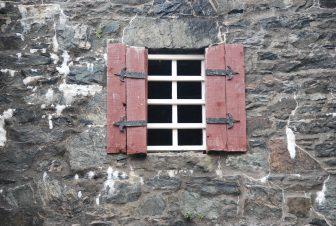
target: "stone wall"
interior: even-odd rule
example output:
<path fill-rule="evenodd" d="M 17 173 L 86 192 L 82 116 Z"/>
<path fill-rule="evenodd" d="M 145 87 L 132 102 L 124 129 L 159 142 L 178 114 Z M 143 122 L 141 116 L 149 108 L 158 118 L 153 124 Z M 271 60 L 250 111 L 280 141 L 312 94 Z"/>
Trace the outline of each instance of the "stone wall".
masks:
<path fill-rule="evenodd" d="M 0 2 L 0 218 L 0 225 L 123 225 L 127 226 L 164 225 L 268 225 L 336 225 L 336 74 L 336 21 L 335 0 L 120 0 L 103 0 L 45 1 L 23 0 Z M 246 154 L 205 155 L 198 152 L 150 154 L 145 158 L 105 154 L 106 112 L 106 40 L 157 49 L 200 49 L 217 42 L 243 43 L 245 47 L 248 137 L 249 148 Z"/>

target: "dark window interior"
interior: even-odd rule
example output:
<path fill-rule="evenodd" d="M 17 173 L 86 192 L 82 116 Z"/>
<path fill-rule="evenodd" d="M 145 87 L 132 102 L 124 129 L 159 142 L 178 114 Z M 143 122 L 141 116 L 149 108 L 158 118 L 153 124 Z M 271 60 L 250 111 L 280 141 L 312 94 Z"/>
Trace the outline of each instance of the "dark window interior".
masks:
<path fill-rule="evenodd" d="M 148 122 L 151 123 L 171 123 L 172 121 L 172 106 L 170 105 L 148 105 Z"/>
<path fill-rule="evenodd" d="M 148 139 L 147 141 L 149 146 L 162 146 L 166 145 L 171 146 L 172 144 L 172 130 L 168 129 L 148 129 Z"/>
<path fill-rule="evenodd" d="M 177 98 L 180 99 L 201 99 L 202 95 L 201 82 L 178 82 L 177 85 Z"/>
<path fill-rule="evenodd" d="M 171 76 L 172 73 L 171 68 L 171 61 L 165 60 L 150 60 L 148 63 L 148 75 L 153 76 Z"/>
<path fill-rule="evenodd" d="M 148 82 L 148 98 L 151 99 L 171 99 L 172 97 L 172 83 L 170 82 Z"/>
<path fill-rule="evenodd" d="M 178 145 L 202 145 L 202 129 L 179 129 L 178 132 Z"/>
<path fill-rule="evenodd" d="M 181 61 L 177 61 L 177 75 L 180 76 L 200 76 L 201 74 L 201 61 L 197 60 L 185 60 Z"/>
<path fill-rule="evenodd" d="M 178 108 L 178 123 L 201 123 L 202 121 L 202 106 L 200 105 L 179 105 Z"/>

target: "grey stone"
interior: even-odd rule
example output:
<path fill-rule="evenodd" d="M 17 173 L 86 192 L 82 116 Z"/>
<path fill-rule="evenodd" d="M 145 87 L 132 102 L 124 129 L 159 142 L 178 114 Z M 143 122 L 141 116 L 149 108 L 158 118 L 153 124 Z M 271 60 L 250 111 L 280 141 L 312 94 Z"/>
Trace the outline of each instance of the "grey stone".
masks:
<path fill-rule="evenodd" d="M 311 225 L 316 226 L 328 226 L 328 223 L 323 219 L 322 219 L 315 218 L 311 220 L 312 221 L 308 223 Z"/>
<path fill-rule="evenodd" d="M 6 209 L 0 207 L 0 218 L 2 223 L 0 223 L 7 226 L 24 225 L 38 226 L 43 225 L 44 219 L 41 217 L 44 212 L 41 208 L 19 208 L 10 210 L 6 210 Z"/>
<path fill-rule="evenodd" d="M 278 59 L 278 56 L 275 54 L 271 52 L 258 52 L 258 60 L 274 60 Z"/>
<path fill-rule="evenodd" d="M 111 22 L 105 24 L 103 28 L 103 32 L 109 34 L 113 33 L 118 31 L 120 26 L 119 22 L 115 21 L 111 21 Z"/>
<path fill-rule="evenodd" d="M 161 16 L 165 16 L 169 15 L 174 14 L 174 13 L 182 4 L 182 2 L 178 0 L 169 1 L 161 0 L 154 0 L 153 5 L 153 10 L 154 14 L 160 15 Z"/>
<path fill-rule="evenodd" d="M 98 165 L 102 165 L 108 162 L 108 158 L 106 157 L 105 144 L 105 128 L 97 128 L 91 127 L 85 132 L 80 133 L 72 137 L 73 138 L 66 143 L 66 148 L 69 152 L 69 156 L 70 166 L 72 170 L 83 170 L 87 168 L 93 168 Z"/>
<path fill-rule="evenodd" d="M 141 215 L 150 215 L 148 216 L 162 215 L 162 214 L 166 207 L 166 203 L 162 196 L 160 195 L 155 195 L 157 196 L 152 196 L 147 198 L 139 205 L 138 210 Z"/>
<path fill-rule="evenodd" d="M 316 147 L 317 158 L 318 157 L 335 157 L 336 155 L 336 148 L 335 143 L 324 143 L 322 144 L 318 144 Z"/>
<path fill-rule="evenodd" d="M 143 4 L 148 2 L 151 0 L 112 0 L 111 2 L 115 4 L 121 4 L 136 5 Z"/>
<path fill-rule="evenodd" d="M 155 176 L 155 177 L 150 179 L 147 181 L 147 185 L 154 188 L 154 189 L 171 190 L 177 190 L 179 189 L 181 185 L 181 181 L 179 178 L 166 176 Z"/>
<path fill-rule="evenodd" d="M 320 0 L 319 4 L 320 4 L 321 7 L 326 8 L 336 8 L 336 2 L 332 0 Z"/>
<path fill-rule="evenodd" d="M 0 54 L 0 66 L 18 67 L 23 67 L 34 66 L 50 64 L 51 63 L 51 59 L 50 58 L 46 56 L 30 55 L 24 55 L 19 59 L 18 60 L 17 56 L 13 56 L 6 54 L 4 52 Z"/>
<path fill-rule="evenodd" d="M 220 215 L 225 215 L 225 217 L 230 218 L 236 216 L 237 212 L 237 204 L 232 201 L 226 204 L 219 199 L 205 198 L 198 194 L 193 192 L 184 191 L 179 195 L 180 209 L 182 215 L 191 214 L 193 218 L 199 214 L 203 215 L 205 219 L 214 220 L 218 219 Z"/>
<path fill-rule="evenodd" d="M 92 68 L 88 68 L 87 66 L 82 66 L 78 65 L 70 67 L 70 71 L 71 71 L 68 77 L 67 78 L 67 82 L 71 84 L 71 83 L 78 84 L 98 84 L 103 85 L 104 80 L 105 76 L 105 69 L 106 68 L 101 65 L 93 65 Z"/>
<path fill-rule="evenodd" d="M 89 224 L 91 226 L 113 226 L 113 223 L 110 221 L 94 221 Z"/>
<path fill-rule="evenodd" d="M 23 184 L 25 185 L 18 186 L 12 189 L 10 189 L 10 191 L 15 199 L 16 204 L 21 207 L 27 207 L 36 206 L 37 204 L 36 199 L 33 188 L 31 185 L 32 184 Z"/>
<path fill-rule="evenodd" d="M 232 177 L 227 177 L 222 180 L 212 179 L 208 177 L 194 177 L 190 178 L 190 181 L 187 181 L 186 186 L 187 184 L 187 190 L 195 191 L 200 193 L 200 194 L 213 196 L 211 195 L 219 195 L 223 194 L 230 195 L 239 195 L 241 191 L 240 188 L 239 179 L 241 179 L 237 176 L 230 176 Z"/>
<path fill-rule="evenodd" d="M 190 19 L 158 19 L 137 17 L 132 22 L 125 30 L 124 38 L 124 42 L 133 46 L 144 46 L 150 48 L 179 48 L 184 49 L 201 48 L 217 42 L 219 41 L 217 36 L 218 32 L 216 23 L 211 20 L 201 18 L 192 20 Z"/>
<path fill-rule="evenodd" d="M 140 184 L 136 183 L 131 184 L 126 182 L 118 181 L 117 180 L 113 188 L 108 188 L 101 196 L 103 204 L 104 203 L 123 204 L 136 201 L 139 199 L 142 193 Z"/>

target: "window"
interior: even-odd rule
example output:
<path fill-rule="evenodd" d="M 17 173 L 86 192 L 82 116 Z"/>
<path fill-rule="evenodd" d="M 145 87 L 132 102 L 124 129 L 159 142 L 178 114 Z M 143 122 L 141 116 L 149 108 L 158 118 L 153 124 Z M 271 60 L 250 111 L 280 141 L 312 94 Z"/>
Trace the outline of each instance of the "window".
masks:
<path fill-rule="evenodd" d="M 148 106 L 147 143 L 147 151 L 168 151 L 199 150 L 206 150 L 205 115 L 205 91 L 204 78 L 205 74 L 204 63 L 204 55 L 155 55 L 148 56 L 148 98 L 147 102 Z"/>
<path fill-rule="evenodd" d="M 149 151 L 174 151 L 203 150 L 207 152 L 213 151 L 246 152 L 245 82 L 243 46 L 238 44 L 222 44 L 206 48 L 205 55 L 148 55 L 146 48 L 128 47 L 123 44 L 108 44 L 107 107 L 107 153 L 145 154 Z"/>

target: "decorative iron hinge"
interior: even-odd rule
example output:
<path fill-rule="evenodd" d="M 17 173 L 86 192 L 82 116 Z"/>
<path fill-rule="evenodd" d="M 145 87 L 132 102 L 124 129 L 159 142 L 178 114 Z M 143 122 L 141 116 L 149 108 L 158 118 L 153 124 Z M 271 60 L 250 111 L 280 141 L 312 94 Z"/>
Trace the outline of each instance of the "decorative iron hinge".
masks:
<path fill-rule="evenodd" d="M 143 72 L 130 72 L 125 69 L 127 68 L 123 68 L 120 72 L 115 74 L 117 76 L 119 76 L 121 81 L 124 81 L 125 78 L 142 79 L 145 79 L 146 78 L 146 74 Z"/>
<path fill-rule="evenodd" d="M 206 75 L 209 76 L 228 76 L 228 80 L 230 80 L 234 77 L 232 76 L 235 75 L 239 74 L 238 72 L 234 72 L 230 66 L 226 67 L 229 69 L 225 70 L 227 69 L 207 69 L 206 71 Z"/>
<path fill-rule="evenodd" d="M 207 118 L 206 120 L 207 124 L 227 124 L 229 129 L 233 127 L 234 125 L 234 123 L 239 122 L 239 120 L 235 120 L 231 114 L 229 113 L 228 113 L 226 118 Z"/>
<path fill-rule="evenodd" d="M 145 127 L 147 124 L 148 123 L 144 120 L 134 121 L 125 121 L 125 119 L 123 119 L 119 121 L 114 123 L 113 125 L 119 127 L 120 132 L 124 132 L 124 128 L 127 127 Z"/>

